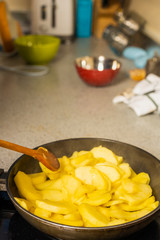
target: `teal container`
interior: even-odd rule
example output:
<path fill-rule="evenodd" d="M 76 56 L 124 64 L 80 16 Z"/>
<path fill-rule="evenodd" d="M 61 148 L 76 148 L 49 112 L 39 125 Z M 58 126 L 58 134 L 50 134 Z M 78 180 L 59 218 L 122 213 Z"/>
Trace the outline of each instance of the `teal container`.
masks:
<path fill-rule="evenodd" d="M 79 37 L 89 37 L 91 36 L 92 28 L 92 11 L 93 5 L 92 0 L 77 0 L 77 4 L 76 21 L 76 36 Z"/>

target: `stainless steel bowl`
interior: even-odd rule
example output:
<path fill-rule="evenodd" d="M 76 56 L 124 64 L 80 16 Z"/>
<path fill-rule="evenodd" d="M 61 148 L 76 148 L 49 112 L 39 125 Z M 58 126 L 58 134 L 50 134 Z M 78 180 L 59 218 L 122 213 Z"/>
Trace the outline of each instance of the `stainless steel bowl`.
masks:
<path fill-rule="evenodd" d="M 130 44 L 130 40 L 128 36 L 123 33 L 117 26 L 109 25 L 104 29 L 103 36 L 103 37 L 108 43 L 113 52 L 117 55 L 121 55 L 124 49 Z"/>
<path fill-rule="evenodd" d="M 120 68 L 120 62 L 116 61 L 118 60 L 113 59 L 109 59 L 103 56 L 94 57 L 90 57 L 86 56 L 87 57 L 81 57 L 76 59 L 76 64 L 80 67 L 84 68 L 85 69 L 91 70 L 95 69 L 99 71 L 102 71 L 106 69 L 110 69 L 114 70 L 118 68 Z"/>
<path fill-rule="evenodd" d="M 121 64 L 118 60 L 114 59 L 110 59 L 105 57 L 105 56 L 92 57 L 88 56 L 84 56 L 84 57 L 77 58 L 75 61 L 75 65 L 78 73 L 82 80 L 91 85 L 98 86 L 104 86 L 110 83 L 115 77 L 119 71 L 121 66 Z"/>

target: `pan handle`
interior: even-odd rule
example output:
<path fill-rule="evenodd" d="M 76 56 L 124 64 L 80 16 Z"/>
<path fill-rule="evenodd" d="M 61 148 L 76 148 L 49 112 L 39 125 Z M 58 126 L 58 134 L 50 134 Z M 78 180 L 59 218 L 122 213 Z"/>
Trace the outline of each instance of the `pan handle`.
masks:
<path fill-rule="evenodd" d="M 6 191 L 6 181 L 7 173 L 3 171 L 5 170 L 4 169 L 0 169 L 0 191 Z"/>

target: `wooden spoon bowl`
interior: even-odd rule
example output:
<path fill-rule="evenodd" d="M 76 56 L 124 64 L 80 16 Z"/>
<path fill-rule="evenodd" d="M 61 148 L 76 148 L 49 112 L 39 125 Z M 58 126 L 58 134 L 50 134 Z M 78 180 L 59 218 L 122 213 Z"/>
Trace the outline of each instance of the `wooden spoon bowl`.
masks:
<path fill-rule="evenodd" d="M 4 148 L 5 148 L 18 152 L 28 155 L 38 160 L 39 161 L 49 169 L 53 171 L 57 170 L 60 166 L 59 162 L 55 155 L 47 150 L 47 149 L 43 147 L 39 147 L 39 148 L 35 150 L 33 149 L 27 148 L 23 146 L 18 145 L 13 143 L 2 140 L 0 140 L 0 146 Z"/>

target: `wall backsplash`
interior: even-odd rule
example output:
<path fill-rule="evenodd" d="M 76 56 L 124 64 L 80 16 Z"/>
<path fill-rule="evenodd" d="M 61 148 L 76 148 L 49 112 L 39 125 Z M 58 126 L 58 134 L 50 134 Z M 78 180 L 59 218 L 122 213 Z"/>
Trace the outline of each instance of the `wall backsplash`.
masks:
<path fill-rule="evenodd" d="M 21 12 L 28 11 L 30 10 L 31 1 L 33 0 L 5 0 L 6 4 L 7 2 L 8 8 L 10 11 L 19 11 Z"/>
<path fill-rule="evenodd" d="M 160 23 L 159 25 L 160 19 L 160 0 L 127 0 L 127 2 L 131 2 L 129 4 L 129 10 L 132 10 L 136 12 L 146 20 L 146 24 L 144 29 L 144 33 L 147 35 L 159 44 L 160 44 Z M 14 11 L 18 11 L 22 12 L 29 11 L 30 9 L 31 1 L 33 0 L 15 0 L 9 1 L 11 0 L 5 0 L 8 6 L 9 10 Z"/>
<path fill-rule="evenodd" d="M 159 44 L 160 44 L 160 0 L 132 0 L 130 1 L 129 10 L 132 10 L 136 12 L 146 20 L 146 24 L 144 29 L 144 33 Z"/>

